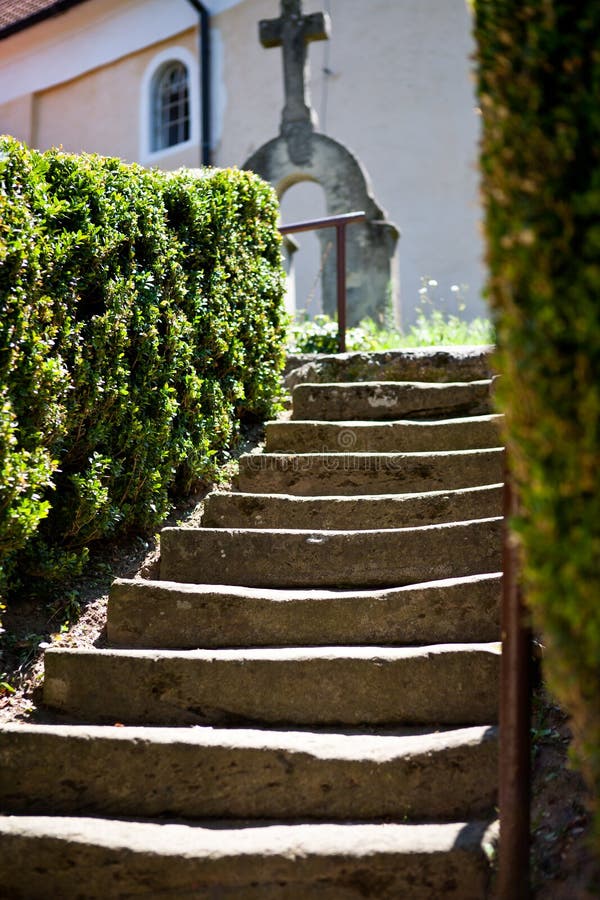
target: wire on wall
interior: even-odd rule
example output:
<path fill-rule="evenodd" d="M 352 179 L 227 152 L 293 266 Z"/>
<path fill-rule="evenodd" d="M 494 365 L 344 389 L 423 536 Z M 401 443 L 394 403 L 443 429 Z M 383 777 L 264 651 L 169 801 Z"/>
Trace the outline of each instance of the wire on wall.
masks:
<path fill-rule="evenodd" d="M 321 105 L 319 121 L 319 128 L 320 132 L 325 134 L 327 131 L 327 120 L 328 104 L 329 84 L 330 78 L 333 74 L 330 64 L 331 58 L 331 46 L 332 36 L 328 40 L 324 42 L 323 57 L 321 101 Z M 331 12 L 332 0 L 325 0 L 325 11 L 331 18 Z"/>

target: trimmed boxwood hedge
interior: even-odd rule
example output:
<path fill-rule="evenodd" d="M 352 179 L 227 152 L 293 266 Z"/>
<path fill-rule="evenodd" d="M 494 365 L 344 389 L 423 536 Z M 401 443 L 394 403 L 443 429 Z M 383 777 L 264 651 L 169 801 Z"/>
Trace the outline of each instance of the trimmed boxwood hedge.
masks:
<path fill-rule="evenodd" d="M 231 444 L 241 417 L 270 415 L 277 394 L 286 336 L 277 202 L 272 189 L 253 174 L 234 170 L 164 173 L 96 156 L 32 151 L 9 137 L 0 139 L 0 560 L 4 589 L 36 578 L 51 579 L 79 566 L 90 542 L 134 529 L 151 531 L 168 511 L 173 491 L 182 492 L 213 475 L 217 456 Z"/>
<path fill-rule="evenodd" d="M 597 799 L 600 795 L 600 41 L 600 4 L 591 0 L 475 0 L 480 103 L 483 115 L 482 163 L 491 300 L 497 325 L 501 379 L 499 398 L 506 415 L 508 447 L 522 502 L 522 514 L 517 524 L 524 551 L 524 578 L 527 601 L 547 644 L 546 667 L 552 690 L 572 715 L 578 758 Z M 596 821 L 600 838 L 600 813 Z"/>

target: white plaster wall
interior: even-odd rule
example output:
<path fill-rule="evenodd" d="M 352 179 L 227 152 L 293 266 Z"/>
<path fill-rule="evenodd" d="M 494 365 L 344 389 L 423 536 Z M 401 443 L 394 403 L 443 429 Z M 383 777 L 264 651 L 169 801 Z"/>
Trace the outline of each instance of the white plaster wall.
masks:
<path fill-rule="evenodd" d="M 219 165 L 240 165 L 265 141 L 277 135 L 283 102 L 281 51 L 277 50 L 264 50 L 258 40 L 258 20 L 278 15 L 279 3 L 272 0 L 243 0 L 232 8 L 214 17 L 213 24 L 221 50 L 220 59 L 223 86 L 218 104 L 217 119 L 219 124 L 214 161 Z"/>
<path fill-rule="evenodd" d="M 474 49 L 466 0 L 323 0 L 319 3 L 304 3 L 305 10 L 330 9 L 333 24 L 331 41 L 309 44 L 313 104 L 321 118 L 320 130 L 349 147 L 364 163 L 373 183 L 376 199 L 403 233 L 399 245 L 401 299 L 404 323 L 414 320 L 422 278 L 434 278 L 440 285 L 432 292 L 454 311 L 452 284 L 466 285 L 467 317 L 485 310 L 480 294 L 483 279 L 482 244 L 478 229 L 480 215 L 476 167 L 478 126 L 470 59 Z M 279 15 L 278 0 L 247 0 L 214 18 L 224 45 L 223 67 L 227 102 L 222 113 L 222 132 L 217 154 L 218 164 L 241 164 L 256 147 L 277 133 L 283 100 L 281 50 L 263 50 L 258 41 L 257 20 Z M 300 217 L 301 203 L 296 210 L 290 196 L 285 218 Z M 301 253 L 297 254 L 296 265 L 301 269 Z"/>
<path fill-rule="evenodd" d="M 295 301 L 297 311 L 305 311 L 312 317 L 322 311 L 321 271 L 323 263 L 321 245 L 315 231 L 299 233 L 292 236 L 299 247 L 294 256 L 295 266 Z M 281 200 L 281 219 L 286 225 L 294 222 L 322 217 L 327 214 L 323 189 L 315 183 L 302 182 L 289 189 Z M 331 229 L 326 232 L 333 244 L 329 252 L 334 252 L 335 240 L 335 232 Z"/>
<path fill-rule="evenodd" d="M 198 47 L 198 15 L 187 0 L 92 0 L 2 40 L 0 62 L 0 130 L 41 149 L 59 145 L 72 152 L 89 151 L 168 168 L 184 165 L 197 166 L 200 162 Z M 174 55 L 183 59 L 190 70 L 192 125 L 191 139 L 186 145 L 155 154 L 146 151 L 148 107 L 143 95 L 154 61 L 168 57 L 172 50 L 181 50 Z M 215 0 L 216 6 L 225 8 L 230 0 Z"/>
<path fill-rule="evenodd" d="M 15 137 L 29 144 L 32 139 L 33 117 L 33 94 L 28 94 L 17 98 L 0 105 L 0 134 L 7 134 Z"/>
<path fill-rule="evenodd" d="M 197 122 L 190 144 L 178 149 L 172 148 L 163 153 L 152 154 L 152 159 L 141 152 L 141 136 L 148 133 L 141 120 L 149 111 L 141 101 L 141 89 L 146 81 L 145 76 L 154 61 L 169 57 L 180 48 L 194 55 L 197 41 L 195 29 L 165 41 L 76 78 L 36 94 L 34 140 L 35 146 L 42 149 L 61 145 L 66 151 L 77 152 L 84 151 L 119 157 L 127 161 L 141 161 L 172 168 L 182 165 L 195 166 L 199 165 L 199 144 Z M 194 92 L 191 108 L 196 109 L 197 96 Z M 191 78 L 192 88 L 197 78 L 193 73 Z"/>
<path fill-rule="evenodd" d="M 197 25 L 198 16 L 188 0 L 94 0 L 79 5 L 8 37 L 1 42 L 0 65 L 0 102 L 4 103 L 17 97 L 40 91 L 65 82 L 131 54 Z"/>

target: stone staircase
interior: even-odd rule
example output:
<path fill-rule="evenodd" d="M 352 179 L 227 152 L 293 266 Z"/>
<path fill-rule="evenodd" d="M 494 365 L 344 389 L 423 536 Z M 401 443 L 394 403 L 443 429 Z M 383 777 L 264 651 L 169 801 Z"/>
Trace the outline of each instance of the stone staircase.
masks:
<path fill-rule="evenodd" d="M 201 528 L 167 528 L 161 536 L 161 580 L 117 580 L 111 590 L 108 615 L 109 649 L 46 651 L 44 701 L 72 725 L 9 725 L 0 731 L 0 897 L 13 898 L 195 897 L 246 900 L 485 897 L 490 873 L 484 846 L 493 840 L 496 787 L 502 460 L 496 417 L 491 411 L 488 349 L 350 354 L 297 366 L 287 378 L 294 388 L 292 419 L 267 424 L 265 452 L 241 457 L 238 492 L 208 496 Z"/>

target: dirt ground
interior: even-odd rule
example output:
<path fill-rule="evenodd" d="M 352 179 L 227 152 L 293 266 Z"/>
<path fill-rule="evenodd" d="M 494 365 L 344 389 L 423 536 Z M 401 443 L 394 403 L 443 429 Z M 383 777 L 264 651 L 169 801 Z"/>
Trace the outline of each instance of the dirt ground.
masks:
<path fill-rule="evenodd" d="M 533 897 L 542 900 L 590 900 L 594 897 L 600 897 L 600 868 L 590 849 L 591 831 L 590 795 L 579 773 L 569 765 L 569 748 L 571 740 L 568 718 L 541 686 L 533 696 L 532 737 L 531 832 L 532 836 L 530 877 Z"/>

